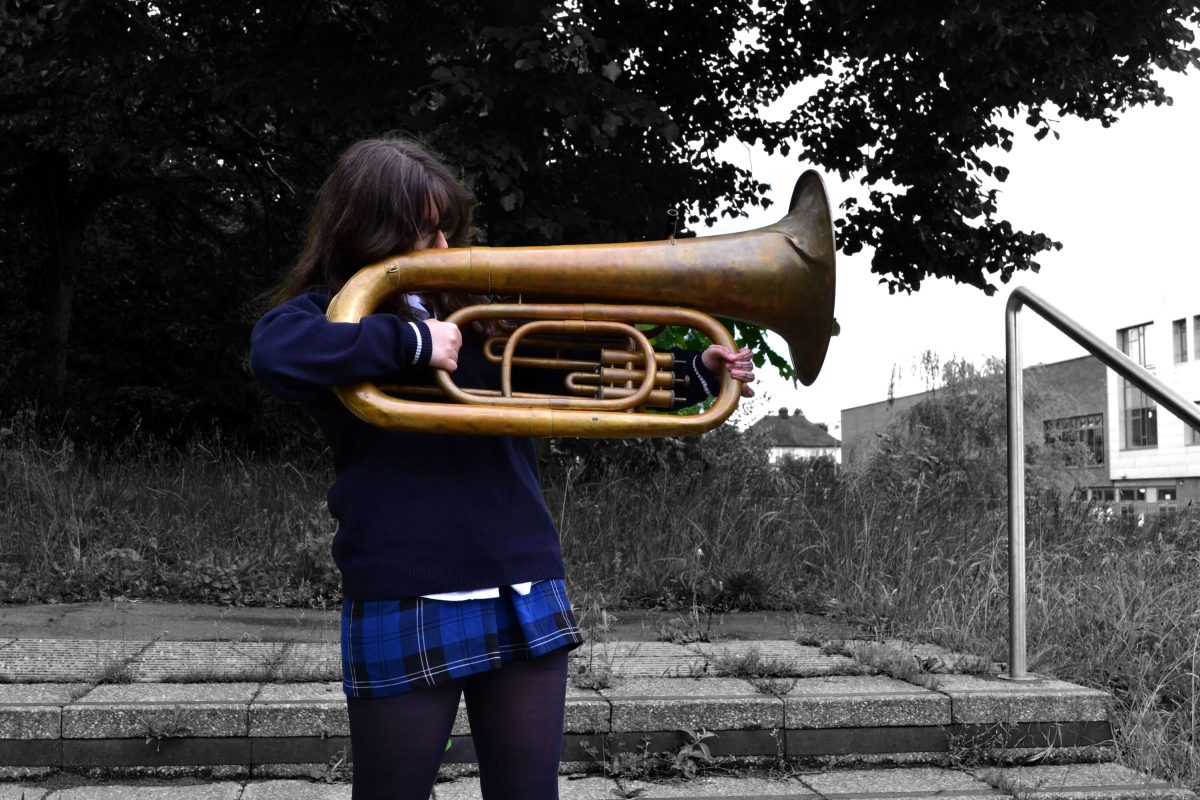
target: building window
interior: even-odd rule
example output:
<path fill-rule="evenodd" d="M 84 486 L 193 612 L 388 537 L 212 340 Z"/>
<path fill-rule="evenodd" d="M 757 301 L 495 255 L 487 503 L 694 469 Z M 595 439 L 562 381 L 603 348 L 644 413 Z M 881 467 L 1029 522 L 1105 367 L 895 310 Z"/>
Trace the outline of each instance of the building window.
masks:
<path fill-rule="evenodd" d="M 1104 464 L 1104 427 L 1102 414 L 1090 414 L 1044 421 L 1044 442 L 1049 445 L 1057 443 L 1079 443 L 1091 454 L 1091 464 Z"/>
<path fill-rule="evenodd" d="M 1124 424 L 1123 431 L 1125 439 L 1124 446 L 1128 449 L 1157 447 L 1157 418 L 1155 404 L 1145 393 L 1131 384 L 1126 383 L 1124 396 L 1125 404 L 1123 415 Z"/>
<path fill-rule="evenodd" d="M 1177 501 L 1177 490 L 1173 487 L 1160 487 L 1156 489 L 1157 495 L 1157 500 L 1160 502 L 1172 502 Z"/>
<path fill-rule="evenodd" d="M 1174 363 L 1185 363 L 1188 359 L 1188 348 L 1187 325 L 1186 319 L 1180 319 L 1173 322 L 1172 335 L 1174 359 Z"/>
<path fill-rule="evenodd" d="M 1120 396 L 1122 427 L 1122 447 L 1126 449 L 1157 447 L 1157 421 L 1156 404 L 1144 392 L 1128 381 L 1122 379 Z M 1141 366 L 1148 368 L 1146 338 L 1150 323 L 1117 331 L 1119 348 Z"/>
<path fill-rule="evenodd" d="M 1147 492 L 1145 488 L 1123 488 L 1119 490 L 1119 501 L 1124 502 L 1145 502 L 1147 497 Z"/>
<path fill-rule="evenodd" d="M 1136 363 L 1144 367 L 1149 367 L 1146 355 L 1147 351 L 1146 341 L 1148 330 L 1153 323 L 1147 323 L 1142 325 L 1118 330 L 1118 346 L 1121 351 L 1132 358 Z"/>

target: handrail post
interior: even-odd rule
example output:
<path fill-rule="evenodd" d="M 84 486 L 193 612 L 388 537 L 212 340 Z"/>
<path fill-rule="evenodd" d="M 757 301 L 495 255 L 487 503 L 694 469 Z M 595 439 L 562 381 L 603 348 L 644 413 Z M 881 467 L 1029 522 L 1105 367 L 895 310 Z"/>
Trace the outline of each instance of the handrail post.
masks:
<path fill-rule="evenodd" d="M 1023 376 L 1018 323 L 1019 310 L 1027 306 L 1107 367 L 1138 387 L 1187 424 L 1200 430 L 1200 407 L 1147 370 L 1024 287 L 1018 287 L 1011 293 L 1006 306 L 1006 374 L 1008 423 L 1010 646 L 1008 679 L 1031 680 L 1036 678 L 1027 673 L 1025 548 L 1025 463 L 1023 410 Z"/>
<path fill-rule="evenodd" d="M 1008 678 L 1014 680 L 1028 680 L 1026 659 L 1025 532 L 1025 470 L 1023 404 L 1023 370 L 1018 322 L 1018 316 L 1022 304 L 1019 295 L 1012 295 L 1006 307 L 1005 329 L 1006 339 L 1006 382 L 1007 390 L 1009 521 L 1009 611 L 1010 629 Z"/>

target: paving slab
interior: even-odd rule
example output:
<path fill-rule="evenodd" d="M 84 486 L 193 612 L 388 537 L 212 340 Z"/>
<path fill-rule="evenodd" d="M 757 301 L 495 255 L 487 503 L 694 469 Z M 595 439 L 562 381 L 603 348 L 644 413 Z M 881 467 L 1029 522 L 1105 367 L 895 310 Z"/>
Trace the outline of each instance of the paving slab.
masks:
<path fill-rule="evenodd" d="M 783 728 L 783 703 L 779 698 L 758 693 L 747 681 L 731 678 L 706 678 L 702 680 L 682 680 L 671 678 L 628 678 L 611 687 L 599 691 L 612 705 L 612 733 L 646 731 L 676 731 L 684 728 L 718 730 L 770 730 Z"/>
<path fill-rule="evenodd" d="M 44 800 L 48 794 L 50 790 L 30 785 L 16 784 L 4 784 L 0 783 L 0 800 Z"/>
<path fill-rule="evenodd" d="M 341 736 L 349 736 L 346 697 L 340 682 L 264 684 L 249 705 L 249 736 L 256 737 Z"/>
<path fill-rule="evenodd" d="M 63 738 L 69 739 L 130 738 L 154 736 L 176 737 L 225 737 L 248 736 L 248 707 L 259 687 L 252 683 L 177 684 L 145 683 L 99 686 L 83 698 L 63 708 Z"/>
<path fill-rule="evenodd" d="M 133 680 L 143 682 L 261 681 L 272 678 L 275 665 L 280 661 L 285 645 L 281 643 L 241 642 L 190 642 L 160 641 L 152 644 L 130 661 L 128 670 Z"/>
<path fill-rule="evenodd" d="M 52 800 L 239 800 L 242 794 L 242 784 L 238 782 L 195 783 L 182 781 L 156 782 L 81 786 L 56 790 L 52 796 Z"/>
<path fill-rule="evenodd" d="M 987 657 L 951 650 L 932 643 L 924 643 L 916 644 L 897 639 L 885 640 L 884 644 L 898 652 L 913 656 L 925 671 L 938 674 L 957 673 L 995 673 L 999 671 L 999 665 Z"/>
<path fill-rule="evenodd" d="M 947 696 L 906 682 L 883 676 L 829 676 L 797 680 L 783 696 L 785 726 L 789 729 L 912 726 L 948 725 L 951 721 L 951 699 Z"/>
<path fill-rule="evenodd" d="M 658 782 L 628 781 L 624 783 L 628 792 L 641 792 L 636 795 L 641 800 L 656 800 L 660 798 L 702 798 L 717 797 L 732 800 L 757 800 L 765 798 L 813 800 L 819 796 L 803 783 L 793 779 L 775 779 L 752 777 L 702 776 L 686 781 Z"/>
<path fill-rule="evenodd" d="M 631 677 L 698 677 L 706 672 L 707 660 L 703 655 L 678 644 L 666 642 L 642 642 L 612 641 L 608 642 L 588 643 L 572 652 L 571 663 L 573 672 L 579 663 L 591 663 L 608 666 L 614 674 Z"/>
<path fill-rule="evenodd" d="M 819 647 L 803 645 L 791 640 L 763 640 L 688 644 L 684 647 L 705 657 L 709 660 L 709 671 L 719 674 L 721 661 L 755 659 L 766 665 L 783 667 L 796 676 L 809 676 L 859 674 L 864 671 L 862 665 L 845 655 L 823 655 Z"/>
<path fill-rule="evenodd" d="M 316 783 L 310 780 L 274 780 L 270 781 L 252 782 L 246 784 L 240 800 L 351 800 L 351 786 L 347 783 Z"/>
<path fill-rule="evenodd" d="M 833 771 L 797 776 L 801 781 L 829 800 L 849 800 L 868 797 L 872 800 L 887 800 L 891 798 L 903 798 L 936 797 L 942 800 L 954 798 L 975 799 L 983 797 L 1011 797 L 967 772 L 933 767 L 907 767 L 909 768 Z"/>
<path fill-rule="evenodd" d="M 0 684 L 0 740 L 56 739 L 61 737 L 61 708 L 86 689 L 87 684 Z"/>
<path fill-rule="evenodd" d="M 951 698 L 953 723 L 1038 722 L 1082 722 L 1107 720 L 1110 696 L 1105 692 L 1054 679 L 1041 677 L 1028 681 L 1012 681 L 989 675 L 939 675 L 937 689 Z"/>
<path fill-rule="evenodd" d="M 0 651 L 0 683 L 62 683 L 95 681 L 105 674 L 113 672 L 150 645 L 149 641 L 111 641 L 95 640 L 21 639 Z"/>
<path fill-rule="evenodd" d="M 566 695 L 564 733 L 608 733 L 611 729 L 611 702 L 597 690 L 583 689 L 568 685 Z"/>
<path fill-rule="evenodd" d="M 1035 798 L 1042 800 L 1148 800 L 1152 798 L 1169 798 L 1173 800 L 1194 800 L 1194 794 L 1117 764 L 1073 764 L 1071 765 L 998 768 L 974 770 L 976 776 L 1012 796 Z"/>
<path fill-rule="evenodd" d="M 614 794 L 615 783 L 607 778 L 599 777 L 573 778 L 565 776 L 559 776 L 559 797 L 563 800 L 611 800 L 619 795 Z M 478 800 L 481 796 L 478 778 L 470 777 L 436 784 L 434 788 L 433 800 Z"/>
<path fill-rule="evenodd" d="M 340 644 L 336 643 L 290 643 L 280 659 L 276 669 L 276 678 L 285 681 L 342 681 L 342 668 Z"/>

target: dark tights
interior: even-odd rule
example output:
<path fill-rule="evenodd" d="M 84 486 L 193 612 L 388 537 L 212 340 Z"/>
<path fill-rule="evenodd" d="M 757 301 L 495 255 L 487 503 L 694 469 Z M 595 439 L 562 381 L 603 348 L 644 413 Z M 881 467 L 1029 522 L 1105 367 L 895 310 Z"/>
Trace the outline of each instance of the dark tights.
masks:
<path fill-rule="evenodd" d="M 501 668 L 406 694 L 374 699 L 347 698 L 354 772 L 352 800 L 428 800 L 457 711 L 460 694 L 465 696 L 484 800 L 558 800 L 558 767 L 561 756 L 568 649 L 563 648 L 536 659 L 505 663 Z"/>

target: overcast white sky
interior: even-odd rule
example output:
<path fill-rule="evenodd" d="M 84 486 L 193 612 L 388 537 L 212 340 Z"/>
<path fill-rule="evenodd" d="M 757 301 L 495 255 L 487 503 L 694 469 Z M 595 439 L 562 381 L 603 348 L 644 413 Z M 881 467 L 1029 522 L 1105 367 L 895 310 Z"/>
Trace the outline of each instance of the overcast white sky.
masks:
<path fill-rule="evenodd" d="M 813 387 L 794 387 L 767 367 L 760 370 L 756 398 L 743 402 L 733 420 L 743 426 L 783 407 L 802 410 L 811 421 L 825 422 L 840 439 L 840 410 L 885 399 L 894 367 L 898 372 L 897 397 L 927 389 L 917 365 L 922 352 L 933 351 L 943 362 L 957 356 L 980 364 L 989 356 L 1004 356 L 1004 306 L 1011 289 L 1022 284 L 1107 340 L 1116 328 L 1152 316 L 1164 293 L 1193 292 L 1200 308 L 1200 73 L 1166 74 L 1161 79 L 1175 105 L 1135 109 L 1110 128 L 1069 119 L 1057 126 L 1062 138 L 1034 141 L 1031 129 L 1020 128 L 1012 151 L 990 160 L 1012 168 L 1008 181 L 1000 186 L 999 214 L 1023 230 L 1038 230 L 1063 243 L 1063 250 L 1042 255 L 1040 274 L 1021 273 L 990 298 L 977 289 L 944 280 L 927 279 L 918 293 L 890 295 L 870 272 L 870 252 L 838 257 L 836 313 L 842 333 L 832 340 L 823 370 Z M 723 220 L 707 234 L 749 230 L 775 221 L 785 213 L 792 186 L 807 164 L 732 144 L 721 152 L 728 161 L 753 167 L 754 176 L 771 185 L 772 206 L 745 219 Z M 1084 352 L 1031 313 L 1022 314 L 1025 365 L 1077 357 Z M 835 214 L 847 191 L 836 175 L 824 175 Z M 778 351 L 787 354 L 781 339 L 774 338 Z"/>

